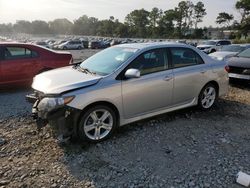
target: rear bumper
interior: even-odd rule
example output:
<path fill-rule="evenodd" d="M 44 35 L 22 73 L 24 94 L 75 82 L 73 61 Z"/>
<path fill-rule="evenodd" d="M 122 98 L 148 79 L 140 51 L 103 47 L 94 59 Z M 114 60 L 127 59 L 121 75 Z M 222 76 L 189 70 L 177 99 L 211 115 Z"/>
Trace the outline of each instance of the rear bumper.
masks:
<path fill-rule="evenodd" d="M 230 73 L 228 74 L 229 78 L 239 79 L 250 80 L 250 75 L 246 75 L 233 73 Z"/>

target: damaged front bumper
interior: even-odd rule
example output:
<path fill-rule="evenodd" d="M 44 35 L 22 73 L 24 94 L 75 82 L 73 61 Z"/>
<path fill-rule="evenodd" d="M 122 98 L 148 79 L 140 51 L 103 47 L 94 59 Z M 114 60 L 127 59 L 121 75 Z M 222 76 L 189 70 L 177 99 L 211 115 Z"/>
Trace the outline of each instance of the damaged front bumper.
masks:
<path fill-rule="evenodd" d="M 73 108 L 63 104 L 58 104 L 57 98 L 46 98 L 46 96 L 41 97 L 36 93 L 32 94 L 30 94 L 26 96 L 26 100 L 31 103 L 33 104 L 32 111 L 32 116 L 35 120 L 36 121 L 37 129 L 40 130 L 44 127 L 49 124 L 54 131 L 55 129 L 56 137 L 61 138 L 66 138 L 70 137 L 75 134 L 76 134 L 76 124 L 81 112 L 80 110 Z M 51 104 L 46 104 L 46 102 L 51 103 L 52 99 L 54 99 L 55 103 Z M 48 100 L 44 102 L 45 99 L 49 99 Z"/>

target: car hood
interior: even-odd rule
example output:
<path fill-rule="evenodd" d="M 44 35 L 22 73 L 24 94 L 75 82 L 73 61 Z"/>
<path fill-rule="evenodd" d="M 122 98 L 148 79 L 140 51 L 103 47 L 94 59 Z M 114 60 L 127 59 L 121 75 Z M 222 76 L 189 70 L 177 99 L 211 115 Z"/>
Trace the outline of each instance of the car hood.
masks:
<path fill-rule="evenodd" d="M 42 73 L 34 77 L 33 81 L 32 88 L 45 94 L 59 94 L 67 91 L 85 87 L 93 85 L 97 83 L 102 77 L 103 76 L 93 75 L 89 73 L 86 73 L 79 71 L 71 66 L 68 67 L 66 67 L 53 70 Z"/>
<path fill-rule="evenodd" d="M 213 46 L 214 45 L 198 45 L 197 48 L 209 48 Z"/>
<path fill-rule="evenodd" d="M 215 52 L 208 55 L 211 56 L 216 57 L 220 57 L 224 58 L 230 56 L 231 57 L 237 54 L 239 52 L 233 52 L 221 51 L 217 51 L 219 52 Z"/>
<path fill-rule="evenodd" d="M 228 65 L 230 66 L 239 67 L 246 68 L 250 68 L 250 58 L 237 57 L 233 57 L 228 60 Z"/>

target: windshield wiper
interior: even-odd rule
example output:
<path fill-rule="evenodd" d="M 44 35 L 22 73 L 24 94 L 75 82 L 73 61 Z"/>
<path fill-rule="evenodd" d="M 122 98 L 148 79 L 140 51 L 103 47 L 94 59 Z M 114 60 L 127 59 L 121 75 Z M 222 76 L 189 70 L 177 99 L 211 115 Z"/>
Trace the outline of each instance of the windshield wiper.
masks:
<path fill-rule="evenodd" d="M 86 68 L 82 68 L 79 64 L 78 68 L 77 66 L 78 70 L 79 70 L 88 74 L 88 73 L 94 75 L 97 73 L 93 72 Z"/>

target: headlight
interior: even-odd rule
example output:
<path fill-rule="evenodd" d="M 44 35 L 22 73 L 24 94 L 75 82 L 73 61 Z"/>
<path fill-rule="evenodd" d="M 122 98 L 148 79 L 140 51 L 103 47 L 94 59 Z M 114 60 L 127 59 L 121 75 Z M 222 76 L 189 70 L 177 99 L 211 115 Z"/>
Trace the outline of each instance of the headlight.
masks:
<path fill-rule="evenodd" d="M 61 107 L 71 102 L 74 98 L 74 96 L 67 96 L 67 97 L 51 98 L 47 97 L 42 99 L 38 105 L 38 110 L 41 111 L 46 111 L 48 112 L 54 109 L 56 109 Z"/>

